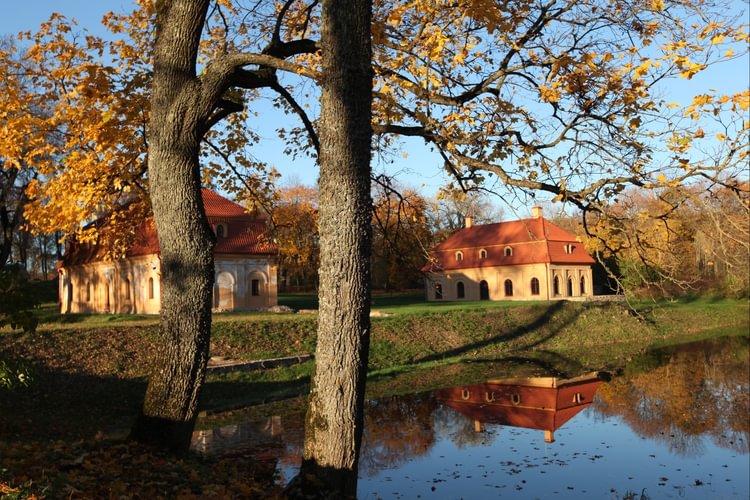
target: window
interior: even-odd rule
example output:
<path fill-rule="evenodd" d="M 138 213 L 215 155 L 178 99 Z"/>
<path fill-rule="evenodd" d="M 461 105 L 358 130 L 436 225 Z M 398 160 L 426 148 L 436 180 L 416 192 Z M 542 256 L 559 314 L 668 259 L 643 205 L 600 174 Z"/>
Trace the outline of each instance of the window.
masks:
<path fill-rule="evenodd" d="M 251 295 L 254 296 L 260 296 L 260 280 L 256 279 L 252 279 L 251 282 Z"/>
<path fill-rule="evenodd" d="M 513 255 L 513 251 L 511 247 L 508 246 L 504 248 L 504 256 L 509 257 Z"/>
<path fill-rule="evenodd" d="M 481 249 L 479 252 L 479 256 L 480 260 L 483 260 L 487 258 L 487 252 L 485 249 Z"/>
<path fill-rule="evenodd" d="M 573 282 L 572 278 L 568 278 L 567 283 L 567 292 L 568 296 L 573 296 Z"/>
<path fill-rule="evenodd" d="M 154 299 L 155 293 L 155 289 L 154 281 L 153 277 L 150 277 L 148 281 L 148 298 L 152 300 Z"/>
<path fill-rule="evenodd" d="M 86 288 L 86 301 L 89 302 L 91 301 L 91 292 L 92 287 L 91 283 L 87 283 Z"/>
<path fill-rule="evenodd" d="M 556 295 L 560 295 L 560 286 L 559 279 L 556 275 L 553 280 L 553 294 Z"/>
<path fill-rule="evenodd" d="M 583 276 L 581 276 L 580 281 L 580 293 L 581 295 L 585 295 L 586 293 L 586 284 L 585 277 Z"/>
<path fill-rule="evenodd" d="M 504 286 L 505 296 L 509 297 L 513 296 L 513 285 L 511 280 L 507 278 L 504 282 Z"/>
<path fill-rule="evenodd" d="M 531 281 L 531 295 L 539 295 L 540 293 L 540 284 L 538 279 L 536 278 L 532 278 Z"/>
<path fill-rule="evenodd" d="M 456 292 L 457 298 L 461 299 L 465 298 L 465 288 L 463 282 L 459 281 L 456 286 Z"/>
<path fill-rule="evenodd" d="M 227 231 L 226 224 L 222 223 L 218 223 L 216 226 L 215 231 L 217 239 L 218 238 L 223 238 L 227 236 Z"/>
<path fill-rule="evenodd" d="M 435 299 L 438 300 L 442 299 L 442 285 L 438 283 L 434 286 Z"/>
<path fill-rule="evenodd" d="M 456 261 L 460 262 L 463 261 L 463 254 L 461 251 L 457 251 L 455 255 Z"/>
<path fill-rule="evenodd" d="M 575 248 L 575 246 L 571 244 L 566 244 L 564 248 L 566 254 L 572 254 Z"/>
<path fill-rule="evenodd" d="M 123 283 L 124 291 L 123 289 L 124 295 L 125 301 L 129 301 L 131 297 L 130 296 L 130 281 L 129 279 L 125 279 Z"/>

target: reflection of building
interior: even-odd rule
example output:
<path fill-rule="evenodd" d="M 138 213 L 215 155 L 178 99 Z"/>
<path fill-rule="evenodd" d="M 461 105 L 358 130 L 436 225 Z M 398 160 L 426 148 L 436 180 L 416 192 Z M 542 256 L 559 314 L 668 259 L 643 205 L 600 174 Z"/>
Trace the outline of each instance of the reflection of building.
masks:
<path fill-rule="evenodd" d="M 554 432 L 578 413 L 590 405 L 597 390 L 603 380 L 603 374 L 593 373 L 570 379 L 561 379 L 553 377 L 544 377 L 502 380 L 473 385 L 449 388 L 436 391 L 436 397 L 446 405 L 474 420 L 477 431 L 481 430 L 481 423 L 489 423 L 544 430 L 546 442 L 554 442 Z"/>
<path fill-rule="evenodd" d="M 98 245 L 69 243 L 59 267 L 59 294 L 62 313 L 92 312 L 137 313 L 156 314 L 160 309 L 160 257 L 158 240 L 153 221 L 150 217 L 138 227 L 134 240 L 121 261 L 106 260 L 103 250 Z M 243 207 L 204 188 L 202 194 L 207 217 L 216 235 L 214 303 L 214 310 L 239 310 L 269 307 L 277 304 L 276 256 L 278 252 L 269 235 L 265 221 L 249 215 Z"/>
<path fill-rule="evenodd" d="M 532 218 L 521 220 L 482 225 L 473 225 L 471 217 L 467 217 L 465 227 L 448 238 L 432 250 L 430 262 L 422 269 L 425 274 L 428 300 L 535 300 L 576 299 L 593 295 L 592 268 L 594 261 L 574 235 L 543 218 L 541 207 L 534 207 Z"/>
<path fill-rule="evenodd" d="M 200 431 L 194 431 L 191 440 L 191 449 L 203 455 L 217 455 L 236 454 L 243 451 L 263 449 L 270 457 L 277 458 L 284 449 L 282 438 L 284 431 L 281 416 L 273 416 L 259 421 L 253 421 Z M 254 456 L 260 456 L 261 452 L 257 452 Z"/>

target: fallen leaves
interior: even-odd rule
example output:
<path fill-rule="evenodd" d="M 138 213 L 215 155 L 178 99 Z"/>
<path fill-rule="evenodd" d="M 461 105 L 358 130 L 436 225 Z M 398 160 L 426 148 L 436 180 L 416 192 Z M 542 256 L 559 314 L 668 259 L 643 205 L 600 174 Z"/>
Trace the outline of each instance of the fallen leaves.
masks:
<path fill-rule="evenodd" d="M 274 484 L 275 460 L 257 461 L 251 458 L 235 457 L 220 459 L 203 458 L 193 455 L 173 455 L 132 442 L 124 441 L 102 441 L 93 439 L 69 443 L 60 441 L 42 442 L 0 442 L 0 454 L 3 458 L 3 467 L 0 471 L 0 496 L 14 498 L 145 498 L 265 498 L 279 496 L 280 487 Z"/>

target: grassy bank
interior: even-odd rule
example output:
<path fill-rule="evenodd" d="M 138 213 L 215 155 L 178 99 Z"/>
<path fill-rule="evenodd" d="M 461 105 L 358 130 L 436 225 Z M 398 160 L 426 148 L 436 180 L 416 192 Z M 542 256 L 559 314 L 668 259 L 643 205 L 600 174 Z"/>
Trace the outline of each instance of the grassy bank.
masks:
<path fill-rule="evenodd" d="M 388 393 L 377 384 L 390 383 L 398 375 L 406 375 L 404 387 L 419 388 L 444 383 L 470 364 L 492 373 L 508 359 L 520 358 L 540 370 L 557 371 L 616 369 L 626 360 L 651 345 L 686 341 L 722 335 L 749 335 L 747 301 L 721 300 L 639 304 L 638 314 L 622 303 L 565 302 L 543 303 L 472 302 L 432 304 L 415 303 L 413 298 L 397 296 L 376 298 L 375 309 L 387 315 L 373 318 L 370 360 L 370 386 L 374 394 Z M 16 411 L 28 415 L 51 433 L 86 434 L 100 421 L 119 422 L 137 412 L 155 347 L 157 325 L 153 318 L 82 316 L 77 322 L 68 317 L 44 323 L 42 329 L 34 334 L 0 332 L 0 359 L 16 368 L 26 370 L 32 379 L 29 387 L 2 394 L 1 406 L 11 401 Z M 241 359 L 258 359 L 314 352 L 317 314 L 291 314 L 245 313 L 215 315 L 210 354 Z M 202 403 L 205 410 L 214 410 L 305 393 L 313 363 L 259 372 L 239 372 L 209 376 Z M 0 432 L 22 432 L 30 426 L 2 410 Z M 94 408 L 81 416 L 80 407 Z M 67 430 L 69 420 L 79 424 Z"/>
<path fill-rule="evenodd" d="M 125 433 L 139 408 L 156 347 L 156 322 L 154 317 L 86 316 L 58 317 L 52 311 L 35 334 L 0 331 L 0 381 L 7 370 L 30 376 L 29 384 L 9 390 L 0 384 L 0 499 L 8 487 L 24 499 L 23 492 L 80 498 L 118 496 L 127 490 L 148 497 L 264 496 L 275 492 L 270 471 L 263 465 L 240 460 L 208 462 L 194 457 L 175 459 L 125 443 L 100 438 Z M 571 377 L 590 370 L 619 371 L 649 346 L 727 335 L 748 335 L 748 302 L 725 300 L 639 305 L 639 315 L 621 303 L 459 303 L 423 304 L 403 296 L 375 298 L 375 309 L 387 315 L 373 318 L 368 396 L 373 398 L 510 376 L 553 374 Z M 211 426 L 255 416 L 303 410 L 313 364 L 309 362 L 287 368 L 209 376 L 202 395 L 202 407 L 208 414 L 198 425 Z M 317 314 L 244 314 L 215 315 L 211 348 L 212 355 L 254 359 L 314 352 Z M 255 403 L 253 407 L 232 412 L 219 411 Z M 123 471 L 139 483 L 123 483 Z"/>

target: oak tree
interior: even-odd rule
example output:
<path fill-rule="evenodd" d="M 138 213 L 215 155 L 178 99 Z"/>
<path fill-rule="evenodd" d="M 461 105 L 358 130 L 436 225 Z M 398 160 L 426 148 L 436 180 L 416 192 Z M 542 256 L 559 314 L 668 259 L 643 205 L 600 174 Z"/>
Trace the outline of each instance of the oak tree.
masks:
<path fill-rule="evenodd" d="M 317 363 L 308 418 L 304 468 L 332 481 L 340 491 L 352 491 L 351 473 L 357 462 L 369 331 L 369 136 L 376 132 L 375 147 L 384 152 L 401 135 L 421 137 L 438 153 L 456 188 L 466 190 L 486 186 L 546 193 L 588 211 L 602 211 L 629 185 L 646 188 L 685 182 L 697 176 L 728 184 L 726 172 L 696 164 L 683 156 L 662 158 L 654 152 L 671 130 L 669 121 L 677 112 L 657 94 L 658 84 L 669 77 L 691 78 L 713 61 L 732 58 L 733 44 L 747 42 L 747 34 L 721 15 L 720 5 L 658 0 L 498 2 L 487 0 L 375 2 L 370 22 L 370 2 L 342 3 L 292 0 L 273 5 L 253 2 L 167 0 L 143 3 L 136 31 L 147 41 L 149 19 L 155 15 L 157 29 L 153 47 L 153 73 L 144 80 L 132 79 L 132 85 L 150 106 L 147 134 L 131 133 L 135 140 L 148 138 L 148 158 L 142 149 L 126 164 L 137 170 L 148 162 L 149 187 L 163 252 L 164 308 L 161 329 L 165 353 L 159 372 L 152 379 L 137 434 L 161 438 L 175 446 L 185 446 L 205 365 L 210 316 L 211 258 L 212 237 L 200 207 L 200 141 L 227 130 L 223 144 L 231 146 L 240 138 L 235 127 L 248 119 L 244 106 L 264 88 L 274 92 L 285 109 L 300 118 L 300 130 L 286 131 L 292 149 L 310 147 L 320 162 L 321 302 Z M 114 103 L 79 105 L 89 86 L 118 74 L 75 63 L 80 72 L 70 77 L 85 83 L 67 98 L 74 103 L 66 113 L 83 126 L 107 115 L 122 118 L 131 108 L 107 112 Z M 93 175 L 73 184 L 76 190 L 105 200 Z M 301 100 L 310 98 L 306 81 L 320 86 L 321 107 L 308 112 Z M 40 43 L 53 52 L 67 41 L 48 31 Z M 67 134 L 98 144 L 110 137 L 83 132 Z M 91 146 L 83 140 L 72 148 L 79 156 Z M 151 52 L 131 49 L 127 57 L 143 57 Z M 85 63 L 88 53 L 72 53 Z M 115 164 L 113 154 L 99 163 Z"/>

